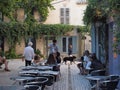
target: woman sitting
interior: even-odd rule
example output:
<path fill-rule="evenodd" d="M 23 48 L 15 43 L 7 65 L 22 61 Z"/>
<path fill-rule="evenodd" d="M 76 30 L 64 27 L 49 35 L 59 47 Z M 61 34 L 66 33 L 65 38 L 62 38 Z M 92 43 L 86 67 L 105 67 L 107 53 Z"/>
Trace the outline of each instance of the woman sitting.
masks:
<path fill-rule="evenodd" d="M 91 62 L 91 66 L 90 66 L 93 70 L 97 70 L 104 69 L 104 65 L 102 64 L 100 60 L 98 60 L 95 53 L 93 53 L 90 57 Z"/>
<path fill-rule="evenodd" d="M 53 71 L 60 71 L 60 66 L 58 65 L 56 57 L 57 55 L 54 54 L 56 53 L 52 54 L 49 54 L 49 56 L 47 60 L 46 65 L 54 66 L 53 67 Z"/>
<path fill-rule="evenodd" d="M 8 62 L 5 57 L 1 47 L 0 48 L 0 65 L 4 64 L 5 66 L 4 70 L 6 71 L 10 71 L 8 68 Z"/>
<path fill-rule="evenodd" d="M 57 64 L 56 61 L 56 59 L 55 59 L 53 54 L 49 54 L 47 61 L 45 64 L 48 65 L 53 65 Z"/>
<path fill-rule="evenodd" d="M 40 58 L 37 54 L 36 56 L 35 54 L 34 59 L 32 63 L 32 65 L 39 65 L 40 63 Z"/>

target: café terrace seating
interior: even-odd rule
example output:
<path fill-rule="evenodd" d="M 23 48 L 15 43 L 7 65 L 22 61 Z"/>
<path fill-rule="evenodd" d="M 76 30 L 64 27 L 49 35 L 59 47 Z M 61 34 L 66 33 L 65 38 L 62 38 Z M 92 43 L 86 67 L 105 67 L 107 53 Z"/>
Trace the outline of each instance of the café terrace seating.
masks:
<path fill-rule="evenodd" d="M 102 69 L 98 70 L 94 70 L 90 72 L 90 75 L 93 76 L 105 76 L 106 72 L 106 69 Z"/>
<path fill-rule="evenodd" d="M 101 81 L 100 84 L 100 88 L 103 90 L 115 90 L 117 87 L 119 80 L 117 79 L 115 80 L 109 80 Z"/>
<path fill-rule="evenodd" d="M 120 78 L 120 76 L 118 75 L 110 75 L 106 76 L 97 76 L 100 77 L 101 78 L 102 79 L 99 79 L 99 89 L 95 87 L 97 87 L 97 82 L 94 81 L 94 82 L 91 81 L 92 84 L 90 85 L 92 85 L 91 90 L 98 90 L 96 89 L 101 90 L 113 90 L 117 89 L 117 86 L 119 82 Z M 105 77 L 103 78 L 102 78 L 101 77 Z M 94 79 L 94 76 L 93 77 Z"/>
<path fill-rule="evenodd" d="M 28 89 L 25 90 L 45 90 L 43 89 L 47 86 L 50 86 L 54 84 L 58 79 L 60 75 L 59 76 L 60 72 L 61 71 L 53 71 L 53 66 L 48 66 L 42 65 L 44 66 L 40 65 L 42 66 L 37 65 L 39 66 L 28 66 L 20 67 L 21 70 L 18 72 L 18 77 L 11 77 L 10 79 L 15 81 L 15 85 L 17 83 L 21 86 L 23 86 Z"/>
<path fill-rule="evenodd" d="M 106 69 L 103 69 L 99 70 L 94 70 L 90 72 L 88 76 L 85 77 L 90 81 L 91 86 L 91 90 L 115 90 L 117 87 L 118 83 L 120 79 L 120 76 L 118 75 L 106 75 Z"/>

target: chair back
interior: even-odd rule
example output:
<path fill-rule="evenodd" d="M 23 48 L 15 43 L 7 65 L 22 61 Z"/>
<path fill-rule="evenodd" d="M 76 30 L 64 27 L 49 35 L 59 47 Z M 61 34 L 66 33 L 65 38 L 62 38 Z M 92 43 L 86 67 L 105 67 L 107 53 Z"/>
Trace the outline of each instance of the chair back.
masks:
<path fill-rule="evenodd" d="M 95 70 L 90 73 L 92 77 L 93 76 L 105 76 L 106 70 Z"/>
<path fill-rule="evenodd" d="M 115 90 L 117 87 L 119 80 L 106 80 L 108 81 L 103 81 L 101 85 L 100 86 L 101 89 L 104 90 Z"/>
<path fill-rule="evenodd" d="M 115 80 L 119 79 L 119 76 L 117 75 L 110 75 L 110 80 Z"/>

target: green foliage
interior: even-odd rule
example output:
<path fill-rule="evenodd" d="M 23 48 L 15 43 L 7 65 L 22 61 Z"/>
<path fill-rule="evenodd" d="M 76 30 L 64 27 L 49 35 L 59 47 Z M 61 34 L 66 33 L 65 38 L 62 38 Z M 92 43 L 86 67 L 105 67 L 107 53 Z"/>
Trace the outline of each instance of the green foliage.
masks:
<path fill-rule="evenodd" d="M 14 21 L 14 17 L 13 19 L 14 15 L 13 14 L 17 7 L 17 4 L 16 3 L 20 0 L 0 0 L 0 12 L 1 12 L 3 16 L 7 16 L 8 17 L 13 21 Z"/>
<path fill-rule="evenodd" d="M 53 10 L 54 8 L 51 4 L 51 2 L 54 0 L 0 0 L 0 11 L 4 17 L 5 16 L 6 16 L 11 19 L 10 23 L 0 22 L 0 35 L 5 38 L 8 44 L 10 50 L 8 51 L 6 55 L 10 57 L 16 57 L 13 49 L 15 49 L 16 44 L 18 43 L 20 44 L 22 37 L 26 41 L 28 37 L 34 37 L 36 39 L 44 35 L 48 36 L 52 35 L 54 36 L 63 35 L 67 32 L 72 31 L 75 27 L 71 25 L 57 24 L 48 24 L 50 25 L 39 24 L 36 21 L 33 16 L 33 11 L 38 11 L 40 16 L 40 21 L 41 23 L 46 20 L 50 9 Z M 16 12 L 18 8 L 23 8 L 25 12 L 26 17 L 23 23 L 17 22 L 16 18 L 15 17 L 15 12 Z"/>
<path fill-rule="evenodd" d="M 92 23 L 99 22 L 104 22 L 102 23 L 106 22 L 106 18 L 108 15 L 108 13 L 110 9 L 108 6 L 108 2 L 103 0 L 97 1 L 99 0 L 88 0 L 88 5 L 84 13 L 84 15 L 83 20 L 86 25 L 88 25 Z"/>
<path fill-rule="evenodd" d="M 17 56 L 15 52 L 15 49 L 13 47 L 12 49 L 8 49 L 10 50 L 5 52 L 5 56 L 7 59 L 16 58 Z"/>
<path fill-rule="evenodd" d="M 27 16 L 26 20 L 27 19 L 26 21 L 31 21 L 31 18 L 33 18 L 33 10 L 37 10 L 38 11 L 40 15 L 40 19 L 42 19 L 40 21 L 42 22 L 46 20 L 49 12 L 49 9 L 54 9 L 52 5 L 51 6 L 51 1 L 54 1 L 52 0 L 20 0 L 22 1 L 17 4 L 26 11 L 25 12 L 25 13 Z"/>
<path fill-rule="evenodd" d="M 65 33 L 73 30 L 74 26 L 69 25 L 53 24 L 46 25 L 44 24 L 39 24 L 35 23 L 32 25 L 31 25 L 27 23 L 20 23 L 18 22 L 14 23 L 10 23 L 0 22 L 0 35 L 4 37 L 5 37 L 6 40 L 9 46 L 9 48 L 15 48 L 16 44 L 18 43 L 20 44 L 22 38 L 24 38 L 26 41 L 28 37 L 33 37 L 37 39 L 38 38 L 44 35 L 48 35 L 48 36 L 52 35 L 56 36 L 65 34 Z"/>
<path fill-rule="evenodd" d="M 120 0 L 108 0 L 109 4 L 109 7 L 112 9 L 120 11 Z"/>
<path fill-rule="evenodd" d="M 38 48 L 35 52 L 35 54 L 41 57 L 42 58 L 44 58 L 44 56 Z"/>
<path fill-rule="evenodd" d="M 114 19 L 114 23 L 115 23 L 117 27 L 113 29 L 116 29 L 114 30 L 113 30 L 113 34 L 116 39 L 116 40 L 113 45 L 114 49 L 113 52 L 118 52 L 116 53 L 120 52 L 119 48 L 118 50 L 120 43 L 120 26 L 119 28 L 120 24 L 120 0 L 88 0 L 88 5 L 85 11 L 85 14 L 83 20 L 86 25 L 90 25 L 90 24 L 98 22 L 105 23 L 106 23 L 107 18 L 111 17 L 111 15 Z"/>

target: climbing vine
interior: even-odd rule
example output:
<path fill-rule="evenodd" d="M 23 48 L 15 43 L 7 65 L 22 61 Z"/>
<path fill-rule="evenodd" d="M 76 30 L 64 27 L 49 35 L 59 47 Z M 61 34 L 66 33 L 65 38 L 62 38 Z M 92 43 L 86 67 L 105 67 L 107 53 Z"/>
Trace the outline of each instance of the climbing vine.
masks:
<path fill-rule="evenodd" d="M 112 17 L 113 19 L 114 25 L 115 23 L 115 29 L 113 26 L 113 30 L 110 30 L 114 32 L 113 33 L 115 40 L 113 41 L 115 41 L 113 45 L 114 49 L 113 52 L 115 52 L 119 53 L 120 51 L 118 48 L 119 48 L 120 42 L 120 26 L 119 28 L 120 24 L 120 0 L 88 0 L 88 5 L 86 9 L 84 15 L 85 13 L 83 20 L 86 25 L 90 25 L 94 23 L 95 24 L 97 22 L 103 23 L 107 23 L 106 21 Z"/>

